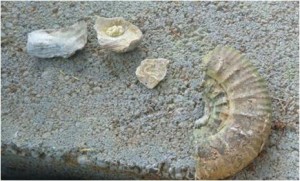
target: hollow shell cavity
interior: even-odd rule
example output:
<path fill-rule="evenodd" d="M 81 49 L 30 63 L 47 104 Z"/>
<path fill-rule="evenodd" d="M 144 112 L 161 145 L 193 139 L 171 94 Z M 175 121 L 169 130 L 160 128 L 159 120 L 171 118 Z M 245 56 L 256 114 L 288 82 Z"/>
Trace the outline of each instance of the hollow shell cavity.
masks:
<path fill-rule="evenodd" d="M 100 47 L 109 50 L 119 53 L 127 52 L 132 50 L 137 47 L 140 43 L 142 39 L 142 33 L 138 27 L 125 20 L 124 18 L 120 17 L 111 18 L 97 17 L 95 23 L 94 28 L 97 33 L 97 37 Z"/>

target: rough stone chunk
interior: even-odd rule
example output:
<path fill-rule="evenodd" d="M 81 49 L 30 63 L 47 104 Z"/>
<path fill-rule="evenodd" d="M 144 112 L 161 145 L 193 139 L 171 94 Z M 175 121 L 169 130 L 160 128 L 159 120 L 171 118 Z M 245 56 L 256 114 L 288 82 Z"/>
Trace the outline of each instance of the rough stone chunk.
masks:
<path fill-rule="evenodd" d="M 142 61 L 140 66 L 138 67 L 136 71 L 136 75 L 139 81 L 147 87 L 147 88 L 152 89 L 162 80 L 163 80 L 166 75 L 167 71 L 167 65 L 168 65 L 170 61 L 166 59 L 160 58 L 156 59 L 146 59 Z"/>
<path fill-rule="evenodd" d="M 28 54 L 41 58 L 63 57 L 67 58 L 71 56 L 78 50 L 83 49 L 87 41 L 87 25 L 84 21 L 80 21 L 74 25 L 56 30 L 55 29 L 37 30 L 32 32 L 28 34 L 27 49 Z"/>
<path fill-rule="evenodd" d="M 121 17 L 110 18 L 98 17 L 97 15 L 97 18 L 95 22 L 94 28 L 97 33 L 97 37 L 100 47 L 118 53 L 122 53 L 130 51 L 137 47 L 140 43 L 142 39 L 142 33 L 138 27 L 125 20 L 125 19 Z"/>

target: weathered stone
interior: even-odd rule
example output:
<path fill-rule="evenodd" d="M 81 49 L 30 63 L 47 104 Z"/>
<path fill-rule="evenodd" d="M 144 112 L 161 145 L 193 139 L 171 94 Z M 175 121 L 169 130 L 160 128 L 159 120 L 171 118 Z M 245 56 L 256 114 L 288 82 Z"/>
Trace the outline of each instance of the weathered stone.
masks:
<path fill-rule="evenodd" d="M 138 27 L 125 20 L 125 19 L 121 17 L 111 18 L 97 17 L 94 27 L 97 33 L 98 42 L 102 48 L 110 50 L 119 53 L 127 52 L 132 50 L 140 44 L 143 35 L 142 34 L 142 33 Z"/>
<path fill-rule="evenodd" d="M 163 80 L 166 75 L 167 71 L 167 65 L 169 64 L 169 60 L 161 58 L 157 58 L 159 59 L 146 59 L 142 61 L 140 66 L 138 67 L 136 71 L 136 75 L 140 82 L 150 89 L 152 89 L 162 80 Z"/>
<path fill-rule="evenodd" d="M 67 58 L 74 54 L 78 50 L 84 48 L 87 41 L 87 25 L 83 20 L 71 26 L 56 30 L 55 29 L 37 30 L 32 32 L 28 34 L 27 48 L 27 52 L 31 55 L 36 57 L 43 58 L 62 57 Z"/>

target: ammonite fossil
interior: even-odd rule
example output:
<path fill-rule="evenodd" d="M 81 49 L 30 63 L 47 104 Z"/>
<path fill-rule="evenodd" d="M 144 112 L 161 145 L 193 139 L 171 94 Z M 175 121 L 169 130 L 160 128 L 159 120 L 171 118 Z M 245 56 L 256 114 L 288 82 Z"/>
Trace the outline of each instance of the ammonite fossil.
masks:
<path fill-rule="evenodd" d="M 265 144 L 271 129 L 271 105 L 270 100 L 265 82 L 260 76 L 254 66 L 248 61 L 244 57 L 241 53 L 231 48 L 219 46 L 206 56 L 203 61 L 206 74 L 203 85 L 204 91 L 203 93 L 205 102 L 205 115 L 195 123 L 194 138 L 194 143 L 196 146 L 196 156 L 197 161 L 195 178 L 199 179 L 220 179 L 228 177 L 239 171 L 249 164 L 259 153 Z"/>

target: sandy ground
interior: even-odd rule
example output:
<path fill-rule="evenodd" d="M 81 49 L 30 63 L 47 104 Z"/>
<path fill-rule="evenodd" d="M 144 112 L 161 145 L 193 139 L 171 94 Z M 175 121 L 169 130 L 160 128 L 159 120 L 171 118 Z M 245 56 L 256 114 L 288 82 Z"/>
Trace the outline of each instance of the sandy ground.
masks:
<path fill-rule="evenodd" d="M 299 56 L 299 2 L 72 2 L 1 2 L 1 97 L 2 175 L 6 178 L 29 178 L 48 178 L 45 171 L 62 178 L 155 178 L 182 179 L 193 178 L 194 166 L 195 162 L 191 155 L 193 151 L 191 137 L 194 121 L 203 116 L 203 106 L 202 95 L 199 89 L 203 76 L 199 68 L 203 56 L 219 44 L 231 46 L 243 52 L 250 61 L 258 68 L 259 72 L 267 82 L 269 91 L 272 98 L 273 118 L 272 131 L 268 145 L 254 162 L 230 179 L 299 179 Z M 26 52 L 27 34 L 34 30 L 64 27 L 73 24 L 79 20 L 85 20 L 88 24 L 89 33 L 86 47 L 68 59 L 59 58 L 41 59 L 29 56 Z M 97 43 L 96 34 L 93 27 L 93 15 L 108 17 L 121 16 L 139 27 L 145 35 L 141 44 L 135 51 L 123 54 L 116 54 L 100 49 Z M 138 82 L 134 71 L 143 59 L 160 57 L 171 60 L 166 78 L 154 90 L 150 90 Z"/>

